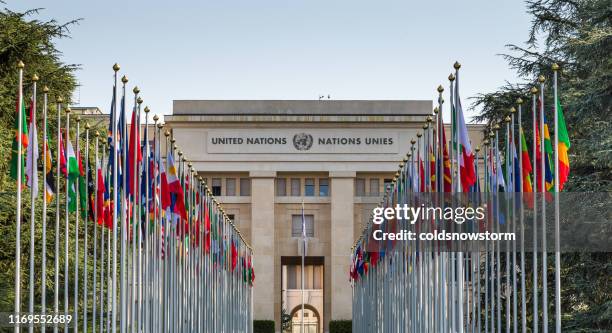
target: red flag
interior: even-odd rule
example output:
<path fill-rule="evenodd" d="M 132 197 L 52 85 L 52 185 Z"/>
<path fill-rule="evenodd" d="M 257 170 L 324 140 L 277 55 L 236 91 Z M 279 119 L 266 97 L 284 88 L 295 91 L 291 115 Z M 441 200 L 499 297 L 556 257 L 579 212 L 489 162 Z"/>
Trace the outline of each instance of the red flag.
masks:
<path fill-rule="evenodd" d="M 444 192 L 452 192 L 452 180 L 451 173 L 450 169 L 451 165 L 448 149 L 444 126 L 441 126 L 443 145 L 443 160 L 444 188 Z"/>
<path fill-rule="evenodd" d="M 63 135 L 61 131 L 60 130 L 60 135 L 59 139 L 60 149 L 59 156 L 60 154 L 60 169 L 61 173 L 67 176 L 67 166 L 66 155 L 64 146 Z"/>
<path fill-rule="evenodd" d="M 235 269 L 237 262 L 237 249 L 235 245 L 235 243 L 232 239 L 231 244 L 231 271 L 233 272 Z"/>
<path fill-rule="evenodd" d="M 105 218 L 105 206 L 104 193 L 106 192 L 104 179 L 102 169 L 98 161 L 96 161 L 97 173 L 98 180 L 97 183 L 97 191 L 96 196 L 97 204 L 96 202 L 97 217 L 97 221 L 98 225 L 103 225 Z"/>
<path fill-rule="evenodd" d="M 133 112 L 131 121 L 130 130 L 129 145 L 128 168 L 128 187 L 127 192 L 132 194 L 134 181 L 134 176 L 137 172 L 138 166 L 142 160 L 142 152 L 140 146 L 139 125 L 136 118 L 136 112 Z M 135 163 L 136 161 L 136 165 L 136 170 L 133 170 Z M 136 160 L 134 161 L 135 156 L 136 154 Z M 138 184 L 137 187 L 138 190 Z"/>
<path fill-rule="evenodd" d="M 162 161 L 160 164 L 161 180 L 160 178 L 161 184 L 161 206 L 162 210 L 165 210 L 170 207 L 171 203 L 171 199 L 169 191 L 168 182 L 164 164 Z"/>
<path fill-rule="evenodd" d="M 204 203 L 205 207 L 205 235 L 205 251 L 206 253 L 210 252 L 211 240 L 211 226 L 210 221 L 209 210 L 208 206 L 205 201 Z"/>
<path fill-rule="evenodd" d="M 422 160 L 420 159 L 420 155 L 418 159 L 419 161 L 419 174 L 420 188 L 420 192 L 425 192 L 425 177 L 424 164 Z"/>

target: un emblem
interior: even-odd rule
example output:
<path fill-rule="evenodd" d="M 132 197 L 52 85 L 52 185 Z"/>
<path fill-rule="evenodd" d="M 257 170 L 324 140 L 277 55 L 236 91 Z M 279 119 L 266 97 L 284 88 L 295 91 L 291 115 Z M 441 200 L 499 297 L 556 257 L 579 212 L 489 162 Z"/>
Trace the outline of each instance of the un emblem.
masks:
<path fill-rule="evenodd" d="M 303 151 L 308 150 L 311 148 L 313 143 L 313 139 L 312 135 L 305 133 L 299 133 L 294 135 L 293 140 L 293 144 L 296 149 L 300 151 Z"/>

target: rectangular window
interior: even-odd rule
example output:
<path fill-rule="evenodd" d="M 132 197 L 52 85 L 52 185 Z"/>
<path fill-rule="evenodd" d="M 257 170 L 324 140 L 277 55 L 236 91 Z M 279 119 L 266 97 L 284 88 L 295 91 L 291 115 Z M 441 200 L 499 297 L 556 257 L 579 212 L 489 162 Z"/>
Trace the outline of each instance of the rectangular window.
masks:
<path fill-rule="evenodd" d="M 370 178 L 370 190 L 369 188 L 370 195 L 374 196 L 378 196 L 380 193 L 379 183 L 379 179 L 377 178 Z"/>
<path fill-rule="evenodd" d="M 355 195 L 358 196 L 364 196 L 365 194 L 365 179 L 361 178 L 356 178 L 355 181 Z"/>
<path fill-rule="evenodd" d="M 228 196 L 235 196 L 236 194 L 236 182 L 235 178 L 226 178 L 226 191 L 225 195 Z"/>
<path fill-rule="evenodd" d="M 329 196 L 329 179 L 325 178 L 320 178 L 319 181 L 319 196 Z"/>
<path fill-rule="evenodd" d="M 384 183 L 383 192 L 384 193 L 386 192 L 388 187 L 392 185 L 392 179 L 384 179 Z"/>
<path fill-rule="evenodd" d="M 314 272 L 313 285 L 312 289 L 323 289 L 323 265 L 315 265 L 314 268 Z"/>
<path fill-rule="evenodd" d="M 314 178 L 307 178 L 305 179 L 304 194 L 306 196 L 314 196 L 315 192 L 315 189 Z"/>
<path fill-rule="evenodd" d="M 300 196 L 301 194 L 301 179 L 297 178 L 292 178 L 291 181 L 291 196 Z"/>
<path fill-rule="evenodd" d="M 302 214 L 292 215 L 292 237 L 302 237 Z M 304 219 L 306 228 L 306 237 L 314 237 L 314 215 L 304 215 Z"/>
<path fill-rule="evenodd" d="M 250 196 L 251 194 L 251 189 L 250 187 L 251 183 L 249 178 L 240 178 L 240 196 Z"/>
<path fill-rule="evenodd" d="M 292 265 L 288 265 L 287 268 L 287 289 L 298 289 L 298 279 L 300 278 L 300 274 L 298 274 L 298 269 L 302 268 L 300 266 Z"/>
<path fill-rule="evenodd" d="M 276 181 L 276 196 L 285 196 L 287 195 L 286 188 L 286 178 L 277 178 Z"/>
<path fill-rule="evenodd" d="M 221 188 L 222 190 L 221 182 L 221 178 L 213 178 L 212 181 L 212 194 L 215 196 L 221 196 Z"/>

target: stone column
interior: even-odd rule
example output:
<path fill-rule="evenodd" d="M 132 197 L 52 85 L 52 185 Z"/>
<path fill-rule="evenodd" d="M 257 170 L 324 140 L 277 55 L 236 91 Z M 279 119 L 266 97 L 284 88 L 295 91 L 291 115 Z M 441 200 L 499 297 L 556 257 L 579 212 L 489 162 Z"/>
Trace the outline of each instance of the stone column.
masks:
<path fill-rule="evenodd" d="M 252 245 L 255 253 L 254 264 L 257 279 L 254 285 L 253 292 L 254 320 L 275 320 L 275 310 L 274 305 L 276 292 L 275 287 L 275 270 L 274 266 L 275 252 L 274 223 L 275 188 L 274 184 L 276 172 L 272 171 L 250 171 L 251 185 L 251 217 Z"/>
<path fill-rule="evenodd" d="M 353 244 L 354 226 L 354 179 L 357 174 L 353 171 L 334 171 L 329 173 L 331 189 L 331 287 L 331 320 L 351 319 L 352 315 L 352 296 L 350 285 L 347 279 L 350 263 L 350 249 Z"/>

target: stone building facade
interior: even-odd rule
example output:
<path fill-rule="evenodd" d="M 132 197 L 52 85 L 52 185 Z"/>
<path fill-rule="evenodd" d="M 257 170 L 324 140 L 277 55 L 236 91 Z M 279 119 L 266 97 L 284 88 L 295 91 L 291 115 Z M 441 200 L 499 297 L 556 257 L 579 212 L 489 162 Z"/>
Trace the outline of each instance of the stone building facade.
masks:
<path fill-rule="evenodd" d="M 421 132 L 425 117 L 432 112 L 432 101 L 375 101 L 325 100 L 321 101 L 259 100 L 175 100 L 172 114 L 164 118 L 182 150 L 202 176 L 255 250 L 254 318 L 274 320 L 279 332 L 282 308 L 298 323 L 303 314 L 309 332 L 327 332 L 329 320 L 351 319 L 351 288 L 349 282 L 350 251 L 373 207 L 379 202 L 386 184 L 393 178 L 399 163 L 409 150 L 411 139 Z M 300 238 L 303 207 L 308 237 L 305 277 L 306 311 L 300 312 L 301 296 Z M 478 145 L 482 135 L 480 125 L 473 125 L 469 131 L 474 146 Z"/>

